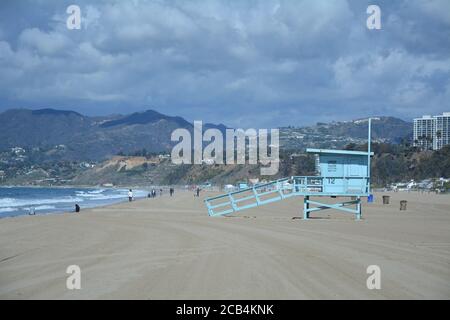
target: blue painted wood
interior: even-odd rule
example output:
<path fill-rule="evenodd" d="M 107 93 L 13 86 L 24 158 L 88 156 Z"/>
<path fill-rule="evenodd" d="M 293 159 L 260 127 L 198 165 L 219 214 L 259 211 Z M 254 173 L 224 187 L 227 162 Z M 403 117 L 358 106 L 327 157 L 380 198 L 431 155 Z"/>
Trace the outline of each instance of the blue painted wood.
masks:
<path fill-rule="evenodd" d="M 220 211 L 216 212 L 211 212 L 213 213 L 209 215 L 211 216 L 221 216 L 233 213 L 234 211 L 233 209 L 229 209 L 229 210 Z"/>
<path fill-rule="evenodd" d="M 362 196 L 368 196 L 367 191 L 368 178 L 364 176 L 341 176 L 333 175 L 328 172 L 326 176 L 295 176 L 277 180 L 245 189 L 206 199 L 205 202 L 210 216 L 226 215 L 235 212 L 278 201 L 295 196 L 302 196 L 306 197 L 313 196 L 355 196 L 360 198 Z M 350 202 L 346 202 L 330 206 L 322 203 L 318 208 L 330 208 L 358 214 L 360 210 L 356 210 L 345 208 Z M 312 212 L 318 211 L 317 207 L 311 209 L 309 205 L 315 203 L 310 201 L 305 204 L 307 216 Z M 332 186 L 329 179 L 337 179 Z M 239 204 L 245 201 L 251 202 L 244 205 L 239 206 Z M 344 169 L 337 169 L 341 174 Z M 222 210 L 217 210 L 226 207 L 230 209 Z M 262 199 L 263 196 L 267 196 L 267 199 Z M 335 183 L 340 180 L 340 184 Z"/>
<path fill-rule="evenodd" d="M 307 208 L 308 213 L 311 212 L 319 211 L 329 209 L 334 209 L 343 211 L 348 212 L 354 214 L 358 214 L 359 212 L 360 200 L 355 200 L 337 203 L 333 204 L 329 204 L 323 203 L 316 201 L 307 200 L 308 204 L 312 204 L 317 205 L 317 207 Z M 356 209 L 346 208 L 344 207 L 349 205 L 356 205 Z"/>

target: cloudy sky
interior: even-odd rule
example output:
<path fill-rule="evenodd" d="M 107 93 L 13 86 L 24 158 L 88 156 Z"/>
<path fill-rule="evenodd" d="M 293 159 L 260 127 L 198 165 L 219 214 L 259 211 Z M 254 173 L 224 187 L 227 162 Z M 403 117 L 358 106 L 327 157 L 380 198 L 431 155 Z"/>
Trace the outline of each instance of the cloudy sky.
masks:
<path fill-rule="evenodd" d="M 39 108 L 48 107 L 73 110 L 90 115 L 132 112 L 153 109 L 166 114 L 183 116 L 189 120 L 199 120 L 243 127 L 269 127 L 310 124 L 319 121 L 347 120 L 374 115 L 390 115 L 409 120 L 415 116 L 450 111 L 450 0 L 394 0 L 384 1 L 344 0 L 198 0 L 100 1 L 0 0 L 0 111 L 12 108 Z M 82 25 L 80 30 L 68 30 L 66 9 L 71 3 L 81 7 Z M 367 30 L 368 4 L 377 4 L 381 9 L 382 30 Z"/>

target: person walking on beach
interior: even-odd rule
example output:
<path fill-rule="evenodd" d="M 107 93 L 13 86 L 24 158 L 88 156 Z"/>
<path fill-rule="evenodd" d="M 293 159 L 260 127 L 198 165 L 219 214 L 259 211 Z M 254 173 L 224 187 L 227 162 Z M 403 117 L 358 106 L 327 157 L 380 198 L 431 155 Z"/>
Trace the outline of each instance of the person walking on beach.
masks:
<path fill-rule="evenodd" d="M 170 196 L 172 197 L 174 193 L 174 188 L 171 187 L 170 190 Z"/>
<path fill-rule="evenodd" d="M 163 193 L 163 189 L 161 187 L 160 191 L 160 195 L 161 197 Z"/>
<path fill-rule="evenodd" d="M 133 194 L 132 189 L 129 189 L 128 195 L 129 201 L 130 203 L 133 199 Z"/>
<path fill-rule="evenodd" d="M 198 198 L 200 193 L 200 189 L 198 186 L 196 189 L 196 195 Z"/>
<path fill-rule="evenodd" d="M 152 194 L 152 198 L 155 198 L 156 196 L 156 190 L 154 189 L 152 189 L 151 194 Z"/>

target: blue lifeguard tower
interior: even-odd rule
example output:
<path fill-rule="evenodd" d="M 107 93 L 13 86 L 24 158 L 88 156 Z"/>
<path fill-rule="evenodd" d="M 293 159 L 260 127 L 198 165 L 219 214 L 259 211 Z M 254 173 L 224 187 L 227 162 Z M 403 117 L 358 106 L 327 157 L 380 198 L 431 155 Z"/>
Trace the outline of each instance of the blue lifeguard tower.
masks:
<path fill-rule="evenodd" d="M 355 214 L 358 221 L 361 217 L 361 198 L 370 196 L 370 166 L 372 153 L 371 148 L 371 119 L 368 119 L 368 151 L 335 150 L 331 149 L 307 149 L 307 153 L 316 154 L 316 166 L 317 176 L 294 176 L 277 180 L 215 197 L 207 198 L 205 202 L 210 216 L 220 216 L 296 196 L 304 196 L 303 218 L 307 220 L 312 212 L 330 209 L 334 209 Z M 334 199 L 345 197 L 350 198 L 336 203 L 325 203 L 320 200 L 311 200 L 311 197 L 326 197 Z"/>

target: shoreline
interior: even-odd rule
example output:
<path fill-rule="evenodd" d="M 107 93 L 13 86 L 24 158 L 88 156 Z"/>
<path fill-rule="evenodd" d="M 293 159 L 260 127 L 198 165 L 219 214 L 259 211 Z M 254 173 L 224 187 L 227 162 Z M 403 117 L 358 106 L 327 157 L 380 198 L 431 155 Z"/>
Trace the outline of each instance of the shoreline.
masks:
<path fill-rule="evenodd" d="M 138 185 L 132 186 L 105 186 L 77 185 L 71 185 L 57 186 L 35 185 L 0 185 L 0 188 L 47 188 L 52 189 L 50 188 L 61 189 L 71 189 L 69 188 L 77 189 L 75 188 L 86 189 L 90 188 L 93 189 L 122 189 L 127 188 L 125 189 L 133 188 L 131 189 L 138 188 L 145 188 L 145 186 L 136 186 Z"/>
<path fill-rule="evenodd" d="M 83 198 L 83 201 L 73 201 L 72 208 L 59 208 L 57 207 L 63 203 L 70 204 L 68 201 L 64 202 L 58 201 L 62 198 L 69 197 L 83 197 L 75 193 L 74 195 L 63 195 L 53 198 L 51 194 L 48 195 L 48 199 L 54 199 L 53 203 L 48 200 L 46 196 L 42 196 L 42 200 L 30 198 L 29 202 L 36 201 L 36 204 L 23 204 L 19 205 L 12 203 L 0 208 L 0 220 L 7 218 L 13 218 L 25 216 L 42 216 L 67 213 L 76 213 L 74 208 L 75 204 L 79 204 L 82 210 L 84 210 L 112 205 L 127 201 L 128 201 L 128 197 L 124 193 L 123 197 L 118 197 L 115 195 L 110 198 L 99 199 Z M 32 189 L 52 190 L 53 189 L 59 190 L 70 189 L 82 191 L 85 190 L 90 190 L 94 191 L 99 190 L 117 190 L 121 189 L 125 190 L 127 188 L 105 188 L 101 187 L 97 188 L 82 188 L 84 187 L 77 188 L 69 187 L 65 188 L 43 187 L 36 187 Z M 135 193 L 142 193 L 142 195 L 135 195 L 134 199 L 135 201 L 146 197 L 148 190 L 141 188 L 136 188 L 132 187 Z M 19 189 L 23 188 L 28 189 L 31 187 L 12 187 L 8 188 L 0 187 L 0 189 Z M 31 215 L 26 211 L 32 208 L 36 208 L 35 214 Z M 54 208 L 37 209 L 41 206 L 53 207 Z M 5 197 L 8 198 L 12 197 L 18 201 L 24 200 L 11 196 Z M 49 202 L 43 203 L 38 203 L 44 199 Z M 5 198 L 0 196 L 0 200 Z M 103 193 L 99 193 L 100 197 Z M 2 209 L 7 211 L 1 211 Z M 15 213 L 19 211 L 20 213 Z"/>
<path fill-rule="evenodd" d="M 80 212 L 70 211 L 58 211 L 46 213 L 38 213 L 34 215 L 24 214 L 14 216 L 10 216 L 0 217 L 0 221 L 4 219 L 15 219 L 27 217 L 40 217 L 58 215 L 65 215 L 65 214 L 69 215 L 75 214 L 73 215 L 82 214 L 88 212 L 94 209 L 106 209 L 110 207 L 124 203 L 129 203 L 128 199 L 125 199 L 120 201 L 112 203 L 91 207 L 81 208 Z M 146 197 L 140 197 L 132 201 L 132 202 L 136 202 L 141 201 L 146 199 Z"/>

